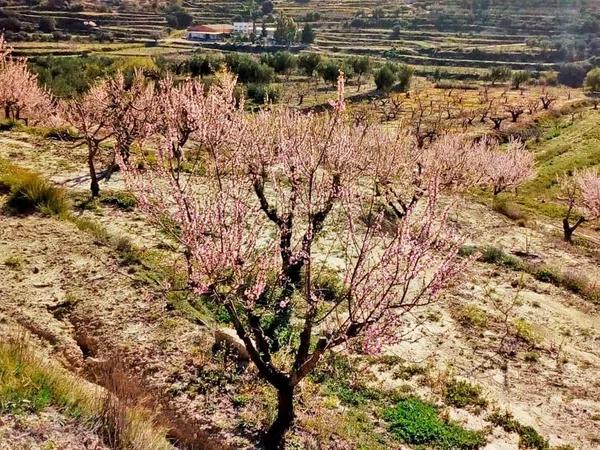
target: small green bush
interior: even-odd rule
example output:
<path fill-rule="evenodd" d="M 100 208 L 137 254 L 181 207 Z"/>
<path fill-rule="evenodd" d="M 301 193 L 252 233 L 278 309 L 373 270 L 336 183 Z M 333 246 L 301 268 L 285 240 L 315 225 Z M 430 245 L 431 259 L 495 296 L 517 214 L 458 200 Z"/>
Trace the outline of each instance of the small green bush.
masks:
<path fill-rule="evenodd" d="M 462 308 L 461 308 L 457 315 L 458 322 L 464 326 L 481 328 L 486 327 L 488 319 L 486 313 L 482 309 L 475 305 L 468 305 Z"/>
<path fill-rule="evenodd" d="M 525 266 L 522 260 L 512 255 L 507 254 L 501 249 L 491 246 L 487 246 L 489 247 L 485 247 L 479 260 L 483 262 L 505 267 L 517 271 L 524 270 Z"/>
<path fill-rule="evenodd" d="M 11 256 L 10 256 L 4 260 L 4 265 L 12 269 L 21 269 L 25 263 L 24 259 L 21 256 L 15 255 Z"/>
<path fill-rule="evenodd" d="M 78 136 L 76 131 L 72 128 L 68 127 L 53 127 L 44 129 L 42 134 L 45 138 L 54 140 L 67 141 L 71 142 L 77 140 Z"/>
<path fill-rule="evenodd" d="M 342 298 L 346 291 L 345 287 L 338 273 L 330 268 L 324 268 L 316 274 L 312 281 L 314 286 L 315 291 L 324 301 L 332 302 Z"/>
<path fill-rule="evenodd" d="M 21 123 L 13 119 L 3 119 L 1 120 L 0 121 L 0 132 L 5 131 L 9 131 L 20 128 L 22 125 Z"/>
<path fill-rule="evenodd" d="M 463 449 L 467 450 L 478 449 L 487 443 L 484 434 L 480 432 L 467 430 L 456 424 L 441 419 L 437 408 L 433 405 L 416 398 L 413 397 L 400 401 L 393 407 L 386 410 L 383 417 L 389 424 L 390 433 L 410 445 L 421 445 L 443 450 L 452 450 Z"/>
<path fill-rule="evenodd" d="M 538 335 L 534 332 L 533 327 L 529 322 L 522 318 L 515 320 L 514 325 L 515 335 L 521 339 L 528 344 L 533 345 L 538 342 Z"/>
<path fill-rule="evenodd" d="M 481 386 L 474 385 L 462 380 L 454 380 L 454 379 L 447 382 L 445 399 L 447 404 L 453 406 L 460 408 L 464 408 L 468 406 L 487 407 L 487 400 L 482 397 Z"/>
<path fill-rule="evenodd" d="M 476 246 L 470 245 L 463 245 L 459 250 L 458 255 L 461 257 L 469 257 L 475 254 L 478 250 Z"/>
<path fill-rule="evenodd" d="M 549 283 L 557 285 L 560 283 L 560 275 L 552 269 L 548 267 L 541 267 L 539 268 L 532 268 L 533 275 L 537 280 L 542 282 Z"/>
<path fill-rule="evenodd" d="M 493 206 L 493 210 L 505 216 L 514 221 L 523 220 L 527 217 L 526 216 L 518 205 L 509 201 L 505 199 L 499 199 L 494 202 Z"/>
<path fill-rule="evenodd" d="M 141 261 L 139 253 L 128 238 L 124 237 L 120 237 L 115 240 L 114 245 L 115 250 L 118 252 L 120 259 L 120 263 L 124 266 L 128 266 L 132 265 L 139 264 Z"/>
<path fill-rule="evenodd" d="M 535 363 L 539 362 L 540 357 L 538 353 L 532 351 L 530 352 L 525 353 L 524 358 L 525 361 L 531 363 Z"/>
<path fill-rule="evenodd" d="M 523 425 L 513 418 L 512 414 L 508 412 L 501 413 L 503 412 L 496 411 L 489 416 L 488 419 L 491 423 L 502 428 L 508 432 L 514 432 L 520 435 L 519 449 L 547 450 L 550 448 L 547 440 L 542 437 L 533 427 Z"/>
<path fill-rule="evenodd" d="M 126 211 L 130 211 L 134 209 L 137 204 L 137 200 L 134 195 L 129 192 L 125 191 L 118 191 L 114 192 L 106 193 L 99 199 L 102 204 L 111 205 Z"/>

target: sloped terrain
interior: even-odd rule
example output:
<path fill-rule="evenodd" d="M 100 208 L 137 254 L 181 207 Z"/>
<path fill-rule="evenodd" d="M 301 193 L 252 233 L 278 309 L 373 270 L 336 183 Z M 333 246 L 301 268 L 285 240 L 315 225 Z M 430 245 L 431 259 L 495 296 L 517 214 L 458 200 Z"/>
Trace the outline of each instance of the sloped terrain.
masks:
<path fill-rule="evenodd" d="M 517 449 L 522 439 L 514 429 L 506 430 L 492 415 L 494 411 L 510 411 L 522 427 L 531 427 L 553 446 L 568 445 L 578 449 L 595 449 L 600 445 L 597 439 L 600 391 L 596 376 L 600 368 L 600 316 L 597 304 L 561 286 L 542 281 L 510 259 L 583 274 L 600 283 L 598 247 L 591 244 L 571 246 L 561 242 L 553 219 L 531 212 L 525 227 L 491 210 L 490 199 L 467 199 L 453 219 L 469 237 L 467 244 L 482 249 L 492 247 L 505 256 L 475 262 L 442 301 L 411 316 L 404 325 L 405 341 L 376 359 L 361 357 L 349 360 L 350 368 L 341 371 L 335 363 L 325 363 L 326 384 L 307 380 L 300 395 L 298 422 L 290 441 L 301 448 L 404 448 L 389 430 L 385 412 L 399 393 L 417 395 L 438 405 L 445 415 L 468 429 L 483 431 L 487 449 Z M 274 393 L 257 378 L 252 367 L 239 373 L 235 363 L 212 352 L 213 331 L 222 326 L 204 304 L 179 295 L 163 282 L 178 272 L 177 253 L 165 237 L 144 223 L 133 207 L 98 202 L 91 204 L 82 203 L 87 189 L 84 152 L 65 143 L 22 132 L 0 133 L 0 156 L 68 187 L 75 206 L 73 219 L 63 220 L 36 215 L 14 216 L 4 211 L 0 217 L 0 318 L 5 325 L 24 328 L 50 349 L 53 358 L 82 377 L 108 387 L 105 374 L 117 370 L 127 375 L 126 395 L 152 406 L 175 444 L 182 448 L 250 448 L 264 424 L 270 421 Z M 67 427 L 61 438 L 86 437 L 50 411 L 48 416 L 35 417 L 28 433 L 34 434 L 41 420 L 49 433 L 43 439 L 53 439 L 53 422 Z M 471 395 L 459 401 L 449 393 L 458 379 L 480 386 L 483 402 Z M 8 416 L 2 420 L 11 437 L 28 418 Z M 118 173 L 103 188 L 107 197 L 123 192 Z M 539 153 L 552 140 L 531 145 Z M 597 231 L 588 227 L 583 233 L 595 240 Z M 35 442 L 24 434 L 23 445 Z"/>

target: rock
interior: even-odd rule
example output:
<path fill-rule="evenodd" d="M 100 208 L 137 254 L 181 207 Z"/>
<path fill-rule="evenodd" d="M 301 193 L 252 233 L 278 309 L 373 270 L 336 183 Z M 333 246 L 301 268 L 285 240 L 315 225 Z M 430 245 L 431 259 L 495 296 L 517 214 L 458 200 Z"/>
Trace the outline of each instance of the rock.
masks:
<path fill-rule="evenodd" d="M 250 356 L 242 340 L 236 334 L 235 330 L 227 328 L 222 328 L 215 330 L 214 335 L 215 340 L 213 346 L 213 352 L 223 351 L 226 356 L 233 356 L 238 364 L 238 370 L 244 370 L 250 362 Z"/>

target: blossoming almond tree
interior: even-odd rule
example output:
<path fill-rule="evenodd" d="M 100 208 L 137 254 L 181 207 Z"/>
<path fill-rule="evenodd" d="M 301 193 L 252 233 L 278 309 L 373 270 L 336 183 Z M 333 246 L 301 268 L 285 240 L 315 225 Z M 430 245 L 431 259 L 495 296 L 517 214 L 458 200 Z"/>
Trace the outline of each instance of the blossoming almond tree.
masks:
<path fill-rule="evenodd" d="M 113 79 L 101 80 L 91 87 L 89 91 L 79 97 L 64 101 L 59 104 L 58 120 L 73 127 L 77 130 L 88 150 L 87 158 L 90 180 L 91 195 L 96 198 L 100 193 L 99 180 L 110 177 L 115 167 L 114 153 L 118 152 L 123 160 L 127 162 L 133 143 L 142 143 L 154 131 L 155 125 L 153 100 L 155 96 L 153 84 L 148 82 L 140 72 L 135 72 L 130 83 L 127 83 L 123 74 L 119 72 Z M 114 140 L 114 146 L 107 169 L 99 174 L 96 167 L 97 161 L 102 149 L 102 144 L 110 139 Z"/>
<path fill-rule="evenodd" d="M 511 140 L 506 150 L 495 147 L 485 154 L 481 163 L 480 167 L 487 181 L 492 186 L 494 197 L 509 189 L 515 189 L 521 184 L 533 175 L 535 163 L 533 154 L 527 150 L 522 142 L 517 140 Z"/>
<path fill-rule="evenodd" d="M 96 167 L 97 159 L 101 149 L 101 144 L 112 136 L 112 131 L 109 125 L 111 120 L 108 110 L 109 99 L 108 94 L 108 80 L 101 80 L 91 87 L 88 92 L 79 97 L 61 102 L 59 106 L 59 115 L 60 119 L 76 129 L 82 138 L 82 142 L 87 146 L 87 163 L 89 172 L 91 193 L 93 197 L 99 196 L 100 192 L 99 182 L 102 177 L 98 175 Z"/>
<path fill-rule="evenodd" d="M 29 70 L 26 59 L 13 57 L 11 49 L 7 47 L 4 38 L 0 34 L 0 105 L 6 119 L 23 120 L 27 123 L 31 122 L 35 124 L 45 119 L 49 112 L 53 110 L 53 99 L 46 89 L 39 86 L 36 75 Z"/>
<path fill-rule="evenodd" d="M 600 177 L 594 169 L 589 169 L 584 171 L 575 173 L 573 177 L 565 176 L 559 179 L 559 183 L 561 192 L 560 199 L 566 203 L 567 207 L 567 211 L 563 220 L 563 226 L 564 240 L 568 242 L 572 242 L 572 237 L 577 228 L 585 222 L 600 219 Z M 579 214 L 577 220 L 572 224 L 573 215 Z"/>
<path fill-rule="evenodd" d="M 329 115 L 303 114 L 283 108 L 274 108 L 253 114 L 244 114 L 234 98 L 235 81 L 226 75 L 205 94 L 193 80 L 176 86 L 165 80 L 156 101 L 157 110 L 163 111 L 161 137 L 154 164 L 147 170 L 139 170 L 140 165 L 120 163 L 127 186 L 137 194 L 140 207 L 153 222 L 170 227 L 185 251 L 190 285 L 198 294 L 224 308 L 260 375 L 278 391 L 277 417 L 264 435 L 263 444 L 268 449 L 280 448 L 294 417 L 294 397 L 298 384 L 314 369 L 328 350 L 343 348 L 375 352 L 398 340 L 404 317 L 411 309 L 431 303 L 469 262 L 456 257 L 462 241 L 446 220 L 455 203 L 451 198 L 441 206 L 439 197 L 453 186 L 466 186 L 479 180 L 467 161 L 474 147 L 463 148 L 463 138 L 444 137 L 435 150 L 422 150 L 403 133 L 349 124 L 344 118 L 343 81 L 339 84 L 339 97 Z M 332 298 L 327 298 L 317 286 L 322 273 L 334 268 L 344 288 Z M 407 202 L 391 224 L 386 221 L 387 194 L 405 192 L 418 200 Z M 284 344 L 280 338 L 285 332 L 296 337 Z M 448 165 L 456 170 L 448 175 Z"/>

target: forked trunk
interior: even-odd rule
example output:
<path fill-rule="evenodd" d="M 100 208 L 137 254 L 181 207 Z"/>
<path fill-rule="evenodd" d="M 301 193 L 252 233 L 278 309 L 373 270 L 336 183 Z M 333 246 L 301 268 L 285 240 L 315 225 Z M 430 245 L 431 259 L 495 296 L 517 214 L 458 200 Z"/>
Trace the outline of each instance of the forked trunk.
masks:
<path fill-rule="evenodd" d="M 577 221 L 573 226 L 570 225 L 568 216 L 567 217 L 563 219 L 563 224 L 564 240 L 569 243 L 572 243 L 572 237 L 577 228 L 585 221 L 585 217 L 580 217 Z"/>
<path fill-rule="evenodd" d="M 265 450 L 279 450 L 284 448 L 284 436 L 291 426 L 294 420 L 294 406 L 293 402 L 294 390 L 293 386 L 286 385 L 278 390 L 278 410 L 276 418 L 265 435 L 262 443 Z"/>

